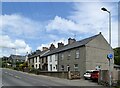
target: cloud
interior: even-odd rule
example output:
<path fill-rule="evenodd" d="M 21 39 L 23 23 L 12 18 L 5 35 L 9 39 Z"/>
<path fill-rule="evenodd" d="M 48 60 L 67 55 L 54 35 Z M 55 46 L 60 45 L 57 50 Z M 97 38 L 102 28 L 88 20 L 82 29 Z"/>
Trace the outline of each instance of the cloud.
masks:
<path fill-rule="evenodd" d="M 109 16 L 107 12 L 104 12 L 100 9 L 103 7 L 108 8 L 108 10 L 110 10 L 112 14 L 112 45 L 113 47 L 117 47 L 118 45 L 118 35 L 117 37 L 118 27 L 117 29 L 118 24 L 117 20 L 118 12 L 117 14 L 118 10 L 117 3 L 110 3 L 106 2 L 108 3 L 96 2 L 90 2 L 84 3 L 86 2 L 83 2 L 79 3 L 74 3 L 73 10 L 71 12 L 71 16 L 70 14 L 67 18 L 63 18 L 59 16 L 55 16 L 53 20 L 50 20 L 47 26 L 46 27 L 47 31 L 55 31 L 55 30 L 61 33 L 70 34 L 70 33 L 74 33 L 75 35 L 75 33 L 87 35 L 91 35 L 91 36 L 100 33 L 98 32 L 102 32 L 102 33 L 107 40 L 109 39 L 108 34 L 108 28 L 109 30 L 108 25 L 109 21 L 108 18 Z"/>
<path fill-rule="evenodd" d="M 60 32 L 64 32 L 65 33 L 74 31 L 78 31 L 78 32 L 83 30 L 80 30 L 80 26 L 73 21 L 68 19 L 63 18 L 59 16 L 55 16 L 55 18 L 53 20 L 49 21 L 48 25 L 46 27 L 47 31 L 51 31 L 56 30 Z"/>
<path fill-rule="evenodd" d="M 26 41 L 20 40 L 15 40 L 15 46 L 16 44 L 19 48 L 23 48 L 27 46 L 25 42 Z"/>
<path fill-rule="evenodd" d="M 10 35 L 19 36 L 23 36 L 29 38 L 34 38 L 38 36 L 42 28 L 42 25 L 38 22 L 23 16 L 15 14 L 11 14 L 13 15 L 1 15 L 0 17 L 2 20 L 2 22 L 0 22 L 0 29 L 2 29 L 3 34 Z"/>
<path fill-rule="evenodd" d="M 111 17 L 112 21 L 111 19 L 112 26 L 111 24 L 112 28 L 112 47 L 117 47 L 118 45 L 118 8 L 117 3 L 103 3 L 99 2 L 95 3 L 96 2 L 92 3 L 91 2 L 89 3 L 75 3 L 74 6 L 74 11 L 73 11 L 71 16 L 67 17 L 70 19 L 74 21 L 78 24 L 81 26 L 79 27 L 83 27 L 86 32 L 86 33 L 93 34 L 97 33 L 101 31 L 104 36 L 107 40 L 109 39 L 108 36 L 108 30 L 109 30 L 108 26 L 109 20 L 108 21 L 109 14 L 106 12 L 101 11 L 101 8 L 104 7 L 108 9 L 111 13 L 112 14 Z"/>
<path fill-rule="evenodd" d="M 8 35 L 2 35 L 1 37 L 0 35 L 1 40 L 0 41 L 1 42 L 0 45 L 0 46 L 2 50 L 1 52 L 3 53 L 0 54 L 0 58 L 2 56 L 7 56 L 11 54 L 20 54 L 18 55 L 23 54 L 25 55 L 28 51 L 30 54 L 31 50 L 31 47 L 27 44 L 26 44 L 24 40 L 18 39 L 14 41 L 13 42 L 13 38 L 12 40 Z"/>

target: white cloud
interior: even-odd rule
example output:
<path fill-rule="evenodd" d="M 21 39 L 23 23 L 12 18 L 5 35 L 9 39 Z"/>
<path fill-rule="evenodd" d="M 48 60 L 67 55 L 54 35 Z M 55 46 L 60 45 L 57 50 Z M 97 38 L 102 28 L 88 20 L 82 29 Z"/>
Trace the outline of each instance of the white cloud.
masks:
<path fill-rule="evenodd" d="M 26 44 L 24 40 L 20 40 L 18 39 L 14 41 L 7 35 L 2 35 L 1 37 L 0 35 L 1 40 L 0 41 L 1 42 L 0 45 L 0 46 L 2 50 L 2 54 L 1 52 L 0 56 L 7 56 L 11 54 L 20 54 L 18 55 L 23 54 L 25 55 L 28 51 L 30 54 L 31 50 L 31 47 L 27 44 Z"/>
<path fill-rule="evenodd" d="M 117 34 L 118 30 L 117 14 L 118 10 L 117 3 L 107 3 L 95 2 L 91 2 L 87 3 L 84 2 L 80 3 L 76 3 L 74 4 L 74 8 L 72 9 L 74 9 L 71 13 L 71 15 L 66 18 L 63 18 L 59 16 L 57 16 L 52 20 L 50 21 L 46 27 L 46 28 L 48 31 L 57 30 L 59 32 L 63 32 L 68 34 L 69 33 L 78 32 L 76 33 L 87 34 L 85 35 L 89 34 L 94 35 L 100 33 L 98 32 L 102 32 L 102 33 L 107 40 L 108 40 L 108 22 L 109 22 L 108 18 L 109 16 L 107 12 L 104 12 L 100 9 L 103 7 L 104 7 L 111 11 L 112 15 L 112 47 L 117 47 L 118 45 L 118 38 Z"/>
<path fill-rule="evenodd" d="M 73 31 L 78 31 L 79 27 L 79 25 L 78 25 L 74 22 L 71 20 L 67 20 L 69 19 L 62 18 L 58 16 L 55 16 L 55 18 L 49 22 L 47 26 L 46 27 L 47 30 L 49 31 L 54 30 L 58 30 L 60 33 L 60 31 L 64 32 Z"/>
<path fill-rule="evenodd" d="M 106 12 L 104 12 L 100 9 L 103 7 L 107 8 L 111 13 L 112 14 L 111 18 L 112 18 L 111 24 L 112 22 L 112 47 L 117 47 L 118 45 L 118 19 L 117 21 L 118 17 L 118 8 L 117 3 L 99 3 L 101 2 L 95 3 L 95 2 L 93 3 L 75 3 L 74 11 L 71 16 L 67 17 L 72 20 L 73 20 L 79 24 L 81 28 L 82 25 L 85 31 L 86 30 L 88 31 L 86 32 L 93 34 L 97 33 L 101 31 L 105 38 L 108 40 L 108 30 L 109 30 L 108 26 L 109 20 L 108 21 L 109 14 Z"/>
<path fill-rule="evenodd" d="M 36 21 L 30 19 L 26 17 L 19 15 L 14 14 L 10 15 L 1 15 L 0 17 L 2 20 L 2 22 L 0 22 L 0 29 L 2 29 L 2 32 L 6 34 L 6 33 L 10 35 L 21 36 L 28 37 L 29 38 L 38 36 L 41 30 L 41 26 L 42 27 L 40 23 Z"/>
<path fill-rule="evenodd" d="M 19 48 L 23 48 L 27 46 L 25 42 L 26 41 L 20 40 L 15 40 L 15 46 L 16 44 Z"/>

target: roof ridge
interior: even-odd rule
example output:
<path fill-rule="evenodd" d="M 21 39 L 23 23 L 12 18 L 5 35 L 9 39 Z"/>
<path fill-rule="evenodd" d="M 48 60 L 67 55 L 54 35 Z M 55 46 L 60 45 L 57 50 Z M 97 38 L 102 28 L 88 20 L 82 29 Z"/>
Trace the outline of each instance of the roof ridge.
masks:
<path fill-rule="evenodd" d="M 78 41 L 76 42 L 80 42 L 85 40 L 90 39 L 90 41 L 100 35 L 100 34 L 101 33 L 97 34 L 96 35 L 85 38 Z M 89 42 L 88 40 L 87 44 Z"/>

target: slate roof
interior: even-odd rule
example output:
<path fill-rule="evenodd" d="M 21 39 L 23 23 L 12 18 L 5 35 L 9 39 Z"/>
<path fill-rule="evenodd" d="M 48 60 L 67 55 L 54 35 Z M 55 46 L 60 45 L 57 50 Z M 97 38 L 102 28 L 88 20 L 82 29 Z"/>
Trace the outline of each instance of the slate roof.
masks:
<path fill-rule="evenodd" d="M 12 55 L 8 58 L 14 59 L 25 60 L 26 57 L 24 56 L 16 55 Z"/>
<path fill-rule="evenodd" d="M 48 53 L 46 52 L 50 50 L 44 50 L 46 51 L 41 51 L 34 54 L 29 55 L 28 58 L 30 58 L 35 57 L 40 55 L 41 56 L 46 53 Z"/>
<path fill-rule="evenodd" d="M 101 34 L 102 33 L 95 35 L 91 37 L 83 39 L 79 41 L 77 41 L 71 44 L 68 44 L 60 48 L 57 48 L 48 52 L 49 53 L 44 54 L 43 57 L 46 56 L 50 55 L 61 52 L 71 49 L 83 46 L 85 45 L 92 40 Z"/>

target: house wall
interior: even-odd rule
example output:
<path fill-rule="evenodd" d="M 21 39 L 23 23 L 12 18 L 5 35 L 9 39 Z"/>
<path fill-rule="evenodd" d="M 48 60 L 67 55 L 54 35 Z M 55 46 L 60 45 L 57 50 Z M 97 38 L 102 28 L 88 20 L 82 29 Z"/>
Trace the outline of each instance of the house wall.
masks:
<path fill-rule="evenodd" d="M 48 71 L 48 64 L 47 57 L 42 57 L 41 59 L 40 57 L 40 62 L 41 62 L 40 66 L 42 71 Z"/>
<path fill-rule="evenodd" d="M 71 71 L 75 71 L 75 69 L 74 65 L 77 64 L 78 64 L 78 72 L 79 70 L 81 75 L 82 74 L 85 72 L 85 47 L 80 47 L 76 48 L 66 51 L 59 53 L 59 61 L 58 66 L 59 64 L 59 69 L 57 70 L 62 71 L 61 66 L 62 65 L 64 65 L 64 71 L 68 71 L 67 65 L 68 66 L 69 64 L 70 70 Z M 79 58 L 76 59 L 76 50 L 80 51 L 79 52 Z M 65 55 L 64 56 L 64 58 L 62 61 L 61 54 Z M 70 56 L 68 56 L 69 54 L 70 51 Z"/>
<path fill-rule="evenodd" d="M 41 56 L 37 56 L 35 57 L 34 58 L 34 67 L 35 69 L 39 69 L 40 63 L 39 59 L 40 57 Z"/>
<path fill-rule="evenodd" d="M 100 35 L 98 36 L 87 44 L 86 47 L 86 70 L 91 70 L 96 68 L 96 66 L 101 66 L 99 67 L 103 70 L 108 70 L 109 68 L 108 63 L 107 54 L 111 53 L 109 52 L 113 53 L 112 49 L 110 52 L 110 46 L 109 45 L 102 35 Z M 113 62 L 114 64 L 113 58 L 111 61 L 112 66 L 113 68 Z"/>
<path fill-rule="evenodd" d="M 47 57 L 48 61 L 48 71 L 57 71 L 56 64 L 57 66 L 57 54 L 52 54 L 54 55 L 51 55 Z M 51 66 L 52 66 L 52 67 L 51 68 Z"/>

